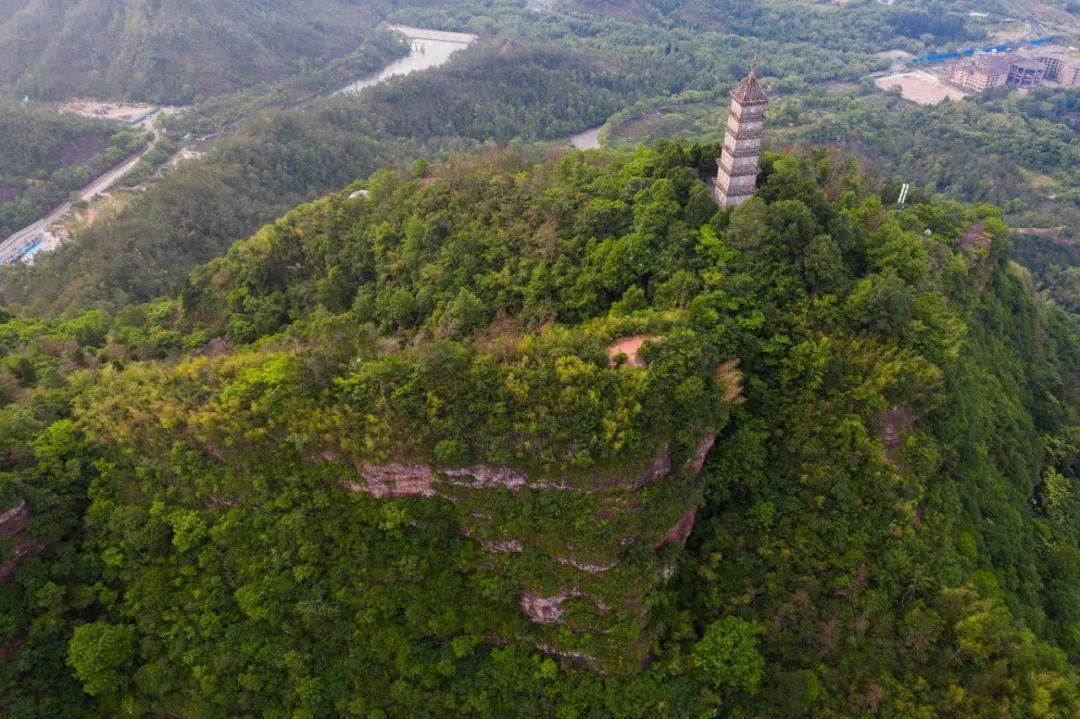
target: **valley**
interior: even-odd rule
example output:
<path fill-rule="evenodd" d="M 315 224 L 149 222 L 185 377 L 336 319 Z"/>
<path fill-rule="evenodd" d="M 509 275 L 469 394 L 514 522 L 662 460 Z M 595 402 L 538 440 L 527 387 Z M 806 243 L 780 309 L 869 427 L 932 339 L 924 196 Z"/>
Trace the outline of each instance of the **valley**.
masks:
<path fill-rule="evenodd" d="M 454 53 L 464 49 L 477 40 L 477 36 L 465 33 L 454 33 L 395 25 L 388 25 L 389 29 L 407 39 L 410 44 L 409 55 L 395 61 L 371 76 L 359 79 L 334 92 L 335 95 L 347 94 L 352 95 L 357 94 L 365 88 L 373 86 L 392 78 L 436 68 L 446 63 Z"/>
<path fill-rule="evenodd" d="M 108 191 L 125 177 L 158 145 L 162 132 L 153 128 L 155 124 L 181 112 L 185 108 L 115 104 L 90 100 L 75 100 L 58 105 L 59 112 L 111 120 L 145 131 L 151 139 L 148 146 L 103 174 L 41 219 L 0 241 L 0 264 L 25 263 L 31 265 L 40 252 L 51 252 L 58 248 L 65 233 L 58 226 L 68 218 L 77 203 L 91 202 Z M 465 48 L 477 38 L 473 34 L 451 33 L 390 25 L 390 30 L 408 39 L 411 44 L 409 55 L 390 64 L 375 74 L 353 81 L 331 95 L 355 95 L 365 88 L 374 86 L 389 79 L 439 67 L 448 61 L 453 53 Z M 175 154 L 175 158 L 185 157 L 195 159 L 186 146 Z M 202 136 L 186 144 L 194 146 L 210 139 Z"/>

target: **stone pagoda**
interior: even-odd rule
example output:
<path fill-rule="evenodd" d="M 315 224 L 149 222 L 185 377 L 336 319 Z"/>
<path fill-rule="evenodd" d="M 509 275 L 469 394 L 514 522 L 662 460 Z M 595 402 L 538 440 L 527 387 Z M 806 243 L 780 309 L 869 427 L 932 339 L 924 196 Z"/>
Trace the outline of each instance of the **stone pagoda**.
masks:
<path fill-rule="evenodd" d="M 748 76 L 731 91 L 732 100 L 728 116 L 721 156 L 717 159 L 718 173 L 713 185 L 713 197 L 721 208 L 735 207 L 751 198 L 756 193 L 756 181 L 759 170 L 760 145 L 763 134 L 764 110 L 768 100 L 756 77 L 756 59 Z"/>

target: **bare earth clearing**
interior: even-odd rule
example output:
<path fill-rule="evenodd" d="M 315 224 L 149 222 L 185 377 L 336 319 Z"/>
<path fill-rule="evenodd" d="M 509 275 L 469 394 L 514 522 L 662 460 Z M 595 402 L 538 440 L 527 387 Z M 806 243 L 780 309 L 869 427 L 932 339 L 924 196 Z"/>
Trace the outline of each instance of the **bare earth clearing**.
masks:
<path fill-rule="evenodd" d="M 73 114 L 98 119 L 105 119 L 123 122 L 129 122 L 138 118 L 153 110 L 156 106 L 140 103 L 129 103 L 111 102 L 82 98 L 77 98 L 55 105 L 55 109 L 60 113 Z"/>
<path fill-rule="evenodd" d="M 928 72 L 920 70 L 913 71 L 877 79 L 875 83 L 881 90 L 888 90 L 894 87 L 899 87 L 904 98 L 921 105 L 935 105 L 943 101 L 947 98 L 954 100 L 962 99 L 967 95 L 960 90 L 945 84 L 942 80 Z"/>
<path fill-rule="evenodd" d="M 625 363 L 627 367 L 640 368 L 647 366 L 644 360 L 639 357 L 637 353 L 646 342 L 661 340 L 659 336 L 640 335 L 621 339 L 608 347 L 608 354 L 613 363 L 621 356 L 625 356 Z"/>

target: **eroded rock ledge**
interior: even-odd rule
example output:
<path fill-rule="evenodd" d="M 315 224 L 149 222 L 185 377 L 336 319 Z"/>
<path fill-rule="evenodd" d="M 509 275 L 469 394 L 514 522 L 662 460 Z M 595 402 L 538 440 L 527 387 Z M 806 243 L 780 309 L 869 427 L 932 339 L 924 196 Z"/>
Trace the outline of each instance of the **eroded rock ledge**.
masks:
<path fill-rule="evenodd" d="M 644 628 L 648 622 L 648 594 L 672 575 L 675 564 L 669 545 L 683 546 L 694 529 L 701 493 L 698 477 L 716 442 L 716 432 L 706 431 L 692 453 L 675 462 L 669 443 L 660 444 L 655 455 L 583 475 L 534 477 L 513 467 L 482 465 L 451 467 L 401 461 L 380 464 L 365 462 L 357 467 L 357 479 L 343 482 L 346 490 L 380 499 L 441 497 L 454 503 L 462 534 L 477 542 L 491 558 L 478 564 L 478 571 L 521 572 L 518 599 L 522 612 L 535 628 L 531 636 L 520 636 L 553 656 L 588 666 L 646 659 L 629 650 L 603 659 L 579 650 L 588 644 L 587 637 L 610 636 L 621 627 Z M 535 523 L 507 522 L 503 516 L 536 516 Z M 579 528 L 570 535 L 557 530 L 561 525 Z M 322 459 L 335 462 L 340 456 L 323 454 Z M 625 563 L 634 544 L 633 563 Z M 641 542 L 654 554 L 640 552 Z M 566 629 L 579 639 L 567 640 Z M 647 652 L 647 643 L 642 642 L 639 653 Z M 542 567 L 541 576 L 532 574 L 537 567 Z"/>
<path fill-rule="evenodd" d="M 432 497 L 446 494 L 440 487 L 460 487 L 472 489 L 491 489 L 504 488 L 514 493 L 527 489 L 541 491 L 560 491 L 590 493 L 614 490 L 633 491 L 661 480 L 672 471 L 669 449 L 665 445 L 656 457 L 642 472 L 626 477 L 605 477 L 598 475 L 590 479 L 587 486 L 573 483 L 566 477 L 558 481 L 542 480 L 532 481 L 528 474 L 508 467 L 477 465 L 466 467 L 434 467 L 429 465 L 395 462 L 383 464 L 363 463 L 357 471 L 365 483 L 349 482 L 344 486 L 350 491 L 368 493 L 377 498 L 416 497 Z M 696 454 L 691 463 L 697 472 L 716 437 L 712 437 L 698 461 Z"/>
<path fill-rule="evenodd" d="M 17 537 L 23 532 L 33 515 L 25 501 L 21 501 L 17 505 L 6 510 L 0 516 L 0 536 L 11 537 Z M 13 557 L 0 565 L 0 582 L 5 581 L 15 570 L 21 561 L 37 554 L 45 549 L 45 544 L 35 539 L 26 539 L 18 543 Z"/>

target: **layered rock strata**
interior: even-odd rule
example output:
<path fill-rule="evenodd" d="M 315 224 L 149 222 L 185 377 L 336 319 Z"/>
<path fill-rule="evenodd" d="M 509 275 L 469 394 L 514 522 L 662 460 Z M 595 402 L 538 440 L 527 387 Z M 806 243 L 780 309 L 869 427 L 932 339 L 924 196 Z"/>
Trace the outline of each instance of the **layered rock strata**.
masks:
<path fill-rule="evenodd" d="M 24 501 L 22 501 L 0 514 L 0 537 L 12 538 L 16 540 L 15 550 L 8 560 L 0 564 L 0 582 L 5 581 L 15 570 L 20 562 L 43 551 L 46 545 L 35 539 L 22 537 L 24 530 L 32 517 L 31 511 Z"/>
<path fill-rule="evenodd" d="M 464 535 L 476 541 L 488 557 L 476 569 L 510 579 L 518 588 L 518 601 L 525 624 L 516 630 L 517 638 L 530 641 L 550 655 L 608 671 L 645 661 L 649 643 L 640 639 L 650 620 L 650 596 L 673 572 L 677 555 L 693 530 L 701 495 L 699 475 L 717 437 L 711 430 L 690 450 L 676 458 L 669 443 L 662 443 L 653 455 L 583 473 L 536 477 L 515 468 L 483 465 L 452 467 L 403 462 L 358 465 L 356 479 L 345 482 L 347 491 L 365 493 L 376 498 L 440 498 L 451 501 Z"/>

